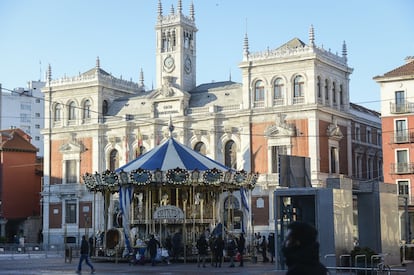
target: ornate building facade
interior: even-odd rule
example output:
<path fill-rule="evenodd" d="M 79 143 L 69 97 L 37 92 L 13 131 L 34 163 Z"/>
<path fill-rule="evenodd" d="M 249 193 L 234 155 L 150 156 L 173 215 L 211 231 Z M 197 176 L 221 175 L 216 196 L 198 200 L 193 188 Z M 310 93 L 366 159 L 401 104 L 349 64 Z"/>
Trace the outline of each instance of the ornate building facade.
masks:
<path fill-rule="evenodd" d="M 45 137 L 45 182 L 42 193 L 44 218 L 43 237 L 45 244 L 62 243 L 63 235 L 70 242 L 76 242 L 84 232 L 98 231 L 104 229 L 103 197 L 87 192 L 81 178 L 87 172 L 113 170 L 151 149 L 168 137 L 168 123 L 171 117 L 175 127 L 174 137 L 183 144 L 227 166 L 260 173 L 257 184 L 250 197 L 250 212 L 243 215 L 245 219 L 252 222 L 255 232 L 268 232 L 274 229 L 273 191 L 281 186 L 279 179 L 279 155 L 292 155 L 310 158 L 309 181 L 313 187 L 324 187 L 328 178 L 348 177 L 360 180 L 373 180 L 382 177 L 381 127 L 379 113 L 351 103 L 349 95 L 349 80 L 353 69 L 348 66 L 346 45 L 343 43 L 341 56 L 316 46 L 314 28 L 310 27 L 308 43 L 295 38 L 275 49 L 256 53 L 250 52 L 247 33 L 244 40 L 240 67 L 242 75 L 242 84 L 230 81 L 196 84 L 197 65 L 195 12 L 192 4 L 188 16 L 183 13 L 181 0 L 176 9 L 165 15 L 160 1 L 156 26 L 156 58 L 157 86 L 153 89 L 146 88 L 142 71 L 139 83 L 118 79 L 102 69 L 98 58 L 94 68 L 78 76 L 52 79 L 50 69 L 47 83 L 43 90 L 46 99 L 45 116 L 51 118 L 43 133 Z M 110 209 L 114 215 L 117 208 L 117 197 L 113 196 Z M 241 207 L 240 197 L 233 206 Z M 226 208 L 226 197 L 219 203 Z"/>

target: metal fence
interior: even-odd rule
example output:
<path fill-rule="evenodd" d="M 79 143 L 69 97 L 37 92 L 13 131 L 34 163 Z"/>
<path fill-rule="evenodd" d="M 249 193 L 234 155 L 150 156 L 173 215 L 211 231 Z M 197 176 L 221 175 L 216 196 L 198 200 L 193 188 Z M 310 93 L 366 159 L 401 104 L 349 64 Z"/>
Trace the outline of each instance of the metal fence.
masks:
<path fill-rule="evenodd" d="M 62 257 L 64 256 L 66 257 L 70 247 L 63 245 L 46 245 L 35 243 L 27 243 L 23 246 L 16 244 L 0 244 L 0 259 L 11 259 L 34 258 Z M 70 253 L 71 251 L 71 256 L 79 256 L 79 248 L 76 246 L 71 246 Z"/>

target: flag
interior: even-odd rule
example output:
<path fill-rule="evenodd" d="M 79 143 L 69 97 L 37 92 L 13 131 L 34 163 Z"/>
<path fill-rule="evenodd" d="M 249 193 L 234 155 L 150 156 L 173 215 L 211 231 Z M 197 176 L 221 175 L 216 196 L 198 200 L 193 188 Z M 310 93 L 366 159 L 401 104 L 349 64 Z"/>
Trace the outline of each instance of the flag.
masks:
<path fill-rule="evenodd" d="M 122 223 L 125 239 L 126 248 L 130 251 L 131 251 L 130 235 L 130 210 L 131 202 L 134 190 L 132 186 L 120 186 L 119 193 L 120 206 L 120 210 L 122 217 Z"/>
<path fill-rule="evenodd" d="M 249 211 L 249 207 L 247 199 L 247 196 L 246 189 L 242 187 L 241 186 L 240 191 L 241 201 L 243 206 L 247 211 L 248 213 Z"/>

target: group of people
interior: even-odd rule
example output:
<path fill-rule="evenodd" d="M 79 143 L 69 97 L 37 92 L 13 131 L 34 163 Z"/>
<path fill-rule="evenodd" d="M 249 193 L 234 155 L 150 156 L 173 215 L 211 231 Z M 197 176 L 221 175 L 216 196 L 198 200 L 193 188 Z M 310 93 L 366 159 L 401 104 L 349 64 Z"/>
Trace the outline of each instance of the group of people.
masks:
<path fill-rule="evenodd" d="M 286 264 L 288 268 L 286 275 L 324 275 L 328 274 L 328 270 L 319 260 L 319 244 L 317 240 L 317 230 L 310 224 L 303 222 L 292 222 L 288 227 L 288 231 L 281 249 Z M 221 234 L 215 237 L 206 238 L 205 234 L 201 234 L 197 241 L 196 246 L 198 250 L 198 267 L 202 266 L 206 268 L 206 261 L 209 247 L 212 253 L 211 264 L 216 267 L 221 267 L 225 250 L 230 260 L 230 268 L 235 266 L 234 259 L 237 254 L 241 267 L 244 264 L 243 257 L 245 250 L 245 239 L 242 232 L 238 238 L 232 234 L 228 234 L 225 241 Z M 89 244 L 84 235 L 81 242 L 80 257 L 77 270 L 80 274 L 83 261 L 91 268 L 91 273 L 95 272 L 94 266 L 89 262 Z M 259 244 L 262 252 L 264 262 L 269 261 L 265 251 L 271 252 L 271 260 L 273 263 L 274 253 L 274 235 L 271 233 L 266 241 L 266 236 L 258 237 L 262 240 Z M 147 245 L 152 265 L 155 265 L 155 260 L 157 253 L 157 248 L 160 247 L 160 242 L 152 235 Z"/>
<path fill-rule="evenodd" d="M 236 255 L 239 262 L 239 267 L 244 265 L 243 257 L 245 250 L 245 238 L 243 233 L 241 233 L 238 238 L 232 234 L 227 235 L 226 239 L 223 239 L 222 235 L 214 236 L 210 236 L 207 240 L 206 234 L 201 234 L 197 241 L 196 245 L 198 252 L 198 260 L 197 258 L 198 267 L 202 266 L 206 268 L 206 261 L 208 254 L 208 250 L 212 251 L 211 252 L 211 265 L 217 267 L 221 267 L 224 257 L 224 251 L 225 251 L 230 260 L 230 267 L 235 267 L 235 259 Z"/>
<path fill-rule="evenodd" d="M 270 233 L 267 239 L 266 240 L 266 236 L 261 236 L 260 232 L 255 234 L 255 247 L 256 251 L 260 253 L 262 255 L 263 261 L 264 263 L 268 262 L 272 263 L 274 262 L 275 252 L 275 240 L 274 233 Z M 270 258 L 269 260 L 268 254 L 269 253 Z"/>

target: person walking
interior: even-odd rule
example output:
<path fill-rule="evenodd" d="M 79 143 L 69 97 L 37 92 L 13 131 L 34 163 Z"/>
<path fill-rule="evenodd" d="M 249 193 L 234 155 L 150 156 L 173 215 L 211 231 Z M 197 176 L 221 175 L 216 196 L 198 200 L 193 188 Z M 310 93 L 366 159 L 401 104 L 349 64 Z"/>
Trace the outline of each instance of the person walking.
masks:
<path fill-rule="evenodd" d="M 275 240 L 274 233 L 271 233 L 268 238 L 268 249 L 270 256 L 270 262 L 272 263 L 274 262 L 275 252 Z"/>
<path fill-rule="evenodd" d="M 223 259 L 223 255 L 224 243 L 223 239 L 221 235 L 220 235 L 216 238 L 214 246 L 215 262 L 215 267 L 221 267 L 221 264 Z"/>
<path fill-rule="evenodd" d="M 320 263 L 319 256 L 319 244 L 317 241 L 317 231 L 311 224 L 296 221 L 288 225 L 288 233 L 286 238 L 282 247 L 282 251 L 288 270 L 286 275 L 326 275 L 330 273 L 324 265 Z"/>
<path fill-rule="evenodd" d="M 245 240 L 244 235 L 245 234 L 241 233 L 237 242 L 237 247 L 238 251 L 240 254 L 240 262 L 239 266 L 242 267 L 244 266 L 244 262 L 243 257 L 245 250 Z"/>
<path fill-rule="evenodd" d="M 80 274 L 81 272 L 82 264 L 84 260 L 91 269 L 91 274 L 95 274 L 95 270 L 92 264 L 90 263 L 89 258 L 89 252 L 90 252 L 89 248 L 89 244 L 87 240 L 85 235 L 83 235 L 82 238 L 81 242 L 80 255 L 78 266 L 76 273 Z"/>
<path fill-rule="evenodd" d="M 149 240 L 147 245 L 149 252 L 151 260 L 152 266 L 155 266 L 157 253 L 158 248 L 160 245 L 159 241 L 155 239 L 154 235 L 152 233 L 150 240 Z"/>
<path fill-rule="evenodd" d="M 230 234 L 228 237 L 227 246 L 226 244 L 227 252 L 227 257 L 228 255 L 230 262 L 230 266 L 228 267 L 235 267 L 234 263 L 234 259 L 236 252 L 236 244 L 232 235 Z"/>
<path fill-rule="evenodd" d="M 201 234 L 197 242 L 196 246 L 198 250 L 198 258 L 197 260 L 198 266 L 199 268 L 202 261 L 202 265 L 205 269 L 206 265 L 205 265 L 207 253 L 208 248 L 208 244 L 204 234 Z"/>
<path fill-rule="evenodd" d="M 267 256 L 267 243 L 266 236 L 263 235 L 262 238 L 262 240 L 260 244 L 261 248 L 262 255 L 263 259 L 263 263 L 269 262 L 269 260 Z"/>

